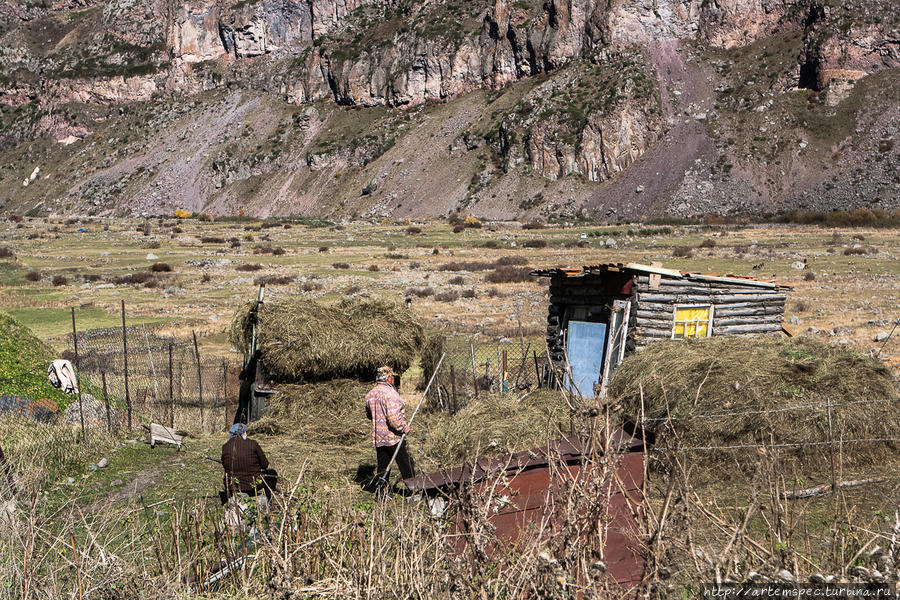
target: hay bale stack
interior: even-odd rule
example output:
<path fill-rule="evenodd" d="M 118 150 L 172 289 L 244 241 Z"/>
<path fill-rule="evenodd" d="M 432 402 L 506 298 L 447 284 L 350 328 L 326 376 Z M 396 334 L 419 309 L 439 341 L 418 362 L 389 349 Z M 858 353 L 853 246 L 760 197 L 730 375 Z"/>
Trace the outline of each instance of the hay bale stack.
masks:
<path fill-rule="evenodd" d="M 389 365 L 399 372 L 406 371 L 424 344 L 424 329 L 407 308 L 394 303 L 379 301 L 342 301 L 333 307 L 301 299 L 291 299 L 263 304 L 258 314 L 257 341 L 261 359 L 277 380 L 286 382 L 319 381 L 344 377 L 372 379 L 378 366 Z M 251 339 L 250 314 L 251 304 L 246 304 L 234 317 L 229 340 L 239 350 L 246 353 Z"/>
<path fill-rule="evenodd" d="M 267 414 L 261 419 L 251 424 L 251 432 L 272 434 L 289 433 L 307 442 L 322 444 L 353 445 L 363 442 L 370 442 L 371 426 L 366 416 L 364 399 L 371 386 L 353 380 L 340 379 L 327 382 L 300 385 L 282 384 L 277 386 L 276 391 L 268 401 Z"/>
<path fill-rule="evenodd" d="M 657 447 L 699 447 L 778 443 L 805 444 L 828 440 L 828 401 L 832 403 L 833 438 L 854 439 L 896 438 L 900 425 L 900 413 L 897 409 L 898 387 L 889 370 L 881 363 L 855 351 L 830 346 L 811 339 L 783 339 L 714 337 L 705 339 L 663 341 L 626 358 L 611 381 L 610 391 L 628 417 L 638 420 L 641 410 L 641 394 L 649 429 L 657 434 Z M 822 473 L 830 467 L 828 446 L 806 446 L 776 451 L 806 474 Z M 844 465 L 872 464 L 897 452 L 896 444 L 888 443 L 845 444 L 843 449 Z M 698 450 L 690 453 L 691 460 L 712 464 L 751 467 L 757 453 L 746 450 Z M 792 406 L 811 406 L 800 410 L 783 410 Z M 877 402 L 850 404 L 866 399 Z"/>
<path fill-rule="evenodd" d="M 530 394 L 519 402 L 514 395 L 485 395 L 469 401 L 465 407 L 453 415 L 446 413 L 433 413 L 424 417 L 425 424 L 413 430 L 413 451 L 417 452 L 418 445 L 429 458 L 442 467 L 454 467 L 466 461 L 485 456 L 498 456 L 543 445 L 561 436 L 560 431 L 568 428 L 569 418 L 568 408 L 558 391 L 540 390 Z"/>

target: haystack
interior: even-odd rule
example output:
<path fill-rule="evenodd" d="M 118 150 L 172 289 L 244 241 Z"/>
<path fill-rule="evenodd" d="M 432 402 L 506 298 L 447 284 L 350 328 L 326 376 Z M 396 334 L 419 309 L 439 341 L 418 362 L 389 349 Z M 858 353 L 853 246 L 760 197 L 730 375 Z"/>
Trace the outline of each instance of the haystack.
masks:
<path fill-rule="evenodd" d="M 820 443 L 829 440 L 828 413 L 831 402 L 832 439 L 855 440 L 896 438 L 900 425 L 897 385 L 889 370 L 880 362 L 858 352 L 807 339 L 786 339 L 714 337 L 705 339 L 662 341 L 626 358 L 611 381 L 610 392 L 630 418 L 637 420 L 641 412 L 641 395 L 648 428 L 657 435 L 656 449 L 671 447 L 686 448 L 783 444 L 799 444 L 774 450 L 804 474 L 822 473 L 831 464 L 827 458 L 831 448 Z M 843 443 L 844 465 L 868 465 L 895 454 L 898 448 L 893 442 Z M 689 451 L 691 460 L 711 465 L 751 466 L 757 454 L 753 449 L 726 449 Z"/>
<path fill-rule="evenodd" d="M 442 467 L 453 467 L 463 462 L 486 456 L 501 456 L 512 452 L 543 445 L 561 436 L 561 431 L 567 431 L 569 424 L 569 409 L 558 391 L 539 390 L 518 401 L 515 395 L 483 395 L 479 398 L 470 400 L 466 406 L 455 414 L 435 413 L 424 416 L 425 423 L 413 435 L 414 444 L 421 444 L 423 453 Z"/>
<path fill-rule="evenodd" d="M 285 384 L 278 385 L 275 394 L 269 399 L 266 416 L 251 425 L 251 431 L 270 434 L 289 433 L 307 442 L 322 444 L 353 445 L 369 440 L 371 426 L 365 412 L 365 396 L 372 386 L 352 380 L 340 379 L 322 383 L 297 385 Z"/>
<path fill-rule="evenodd" d="M 394 303 L 379 301 L 358 301 L 344 300 L 333 307 L 301 299 L 287 299 L 263 304 L 258 315 L 257 339 L 261 359 L 277 380 L 286 382 L 319 381 L 343 377 L 372 379 L 377 368 L 382 365 L 389 365 L 399 372 L 406 371 L 424 344 L 423 328 L 407 308 Z M 246 352 L 250 344 L 251 330 L 249 317 L 251 304 L 238 311 L 232 324 L 229 341 L 240 351 Z"/>

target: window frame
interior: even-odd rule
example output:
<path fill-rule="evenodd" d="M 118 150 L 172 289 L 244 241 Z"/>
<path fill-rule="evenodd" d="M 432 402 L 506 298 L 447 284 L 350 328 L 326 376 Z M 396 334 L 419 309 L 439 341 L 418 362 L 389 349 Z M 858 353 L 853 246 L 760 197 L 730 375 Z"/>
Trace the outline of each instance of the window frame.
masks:
<path fill-rule="evenodd" d="M 702 339 L 701 336 L 683 336 L 680 338 L 676 338 L 675 332 L 678 321 L 677 318 L 677 313 L 679 309 L 709 309 L 709 316 L 707 324 L 707 332 L 705 337 L 711 337 L 713 334 L 714 306 L 711 302 L 710 304 L 676 304 L 673 309 L 672 318 L 672 322 L 671 339 Z M 689 321 L 681 321 L 685 324 L 689 323 Z"/>

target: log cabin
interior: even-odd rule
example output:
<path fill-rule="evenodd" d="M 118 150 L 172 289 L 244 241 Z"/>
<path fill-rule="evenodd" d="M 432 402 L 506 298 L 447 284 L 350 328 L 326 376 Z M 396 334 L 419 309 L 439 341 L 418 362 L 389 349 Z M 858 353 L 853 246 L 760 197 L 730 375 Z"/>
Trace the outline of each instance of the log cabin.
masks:
<path fill-rule="evenodd" d="M 695 338 L 717 335 L 746 336 L 783 334 L 782 324 L 789 285 L 729 274 L 724 276 L 685 272 L 654 265 L 611 263 L 573 269 L 557 268 L 535 270 L 532 274 L 550 279 L 547 337 L 549 356 L 555 371 L 565 374 L 564 381 L 557 381 L 582 397 L 603 396 L 609 379 L 624 356 L 662 339 Z"/>

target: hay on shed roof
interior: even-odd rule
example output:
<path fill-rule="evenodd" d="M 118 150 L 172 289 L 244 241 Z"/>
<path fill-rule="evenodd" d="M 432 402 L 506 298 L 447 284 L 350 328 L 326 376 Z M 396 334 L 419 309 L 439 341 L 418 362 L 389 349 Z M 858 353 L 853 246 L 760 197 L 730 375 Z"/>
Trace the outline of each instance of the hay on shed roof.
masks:
<path fill-rule="evenodd" d="M 569 409 L 558 391 L 548 390 L 539 390 L 528 395 L 520 401 L 513 395 L 483 395 L 479 398 L 470 400 L 464 408 L 452 415 L 448 413 L 432 413 L 424 417 L 425 423 L 418 428 L 414 427 L 412 451 L 417 452 L 416 441 L 422 446 L 421 451 L 442 467 L 454 467 L 466 461 L 485 456 L 500 456 L 517 451 L 543 445 L 561 436 L 560 431 L 569 427 Z"/>
<path fill-rule="evenodd" d="M 281 381 L 316 381 L 344 377 L 374 379 L 375 370 L 382 365 L 388 365 L 401 373 L 409 368 L 424 343 L 423 328 L 407 308 L 391 302 L 345 300 L 332 307 L 300 298 L 266 303 L 259 310 L 257 332 L 258 347 L 263 364 Z M 237 312 L 231 327 L 230 341 L 239 350 L 246 353 L 251 339 L 250 314 L 251 304 L 247 304 Z"/>
<path fill-rule="evenodd" d="M 777 450 L 782 457 L 789 457 L 796 467 L 809 474 L 825 472 L 830 447 L 808 443 L 828 441 L 828 402 L 832 403 L 833 438 L 846 440 L 896 438 L 900 427 L 897 384 L 885 365 L 860 353 L 804 338 L 789 340 L 758 338 L 715 337 L 706 339 L 662 341 L 626 358 L 614 375 L 610 388 L 611 396 L 618 399 L 626 415 L 636 420 L 640 417 L 642 393 L 647 428 L 657 434 L 657 447 L 706 447 L 779 443 L 808 445 Z M 846 443 L 842 449 L 845 465 L 871 464 L 897 451 L 898 445 L 889 442 L 868 444 Z M 709 464 L 748 466 L 755 453 L 751 450 L 720 450 L 691 451 L 691 459 Z M 805 407 L 798 410 L 783 410 L 799 406 Z"/>

